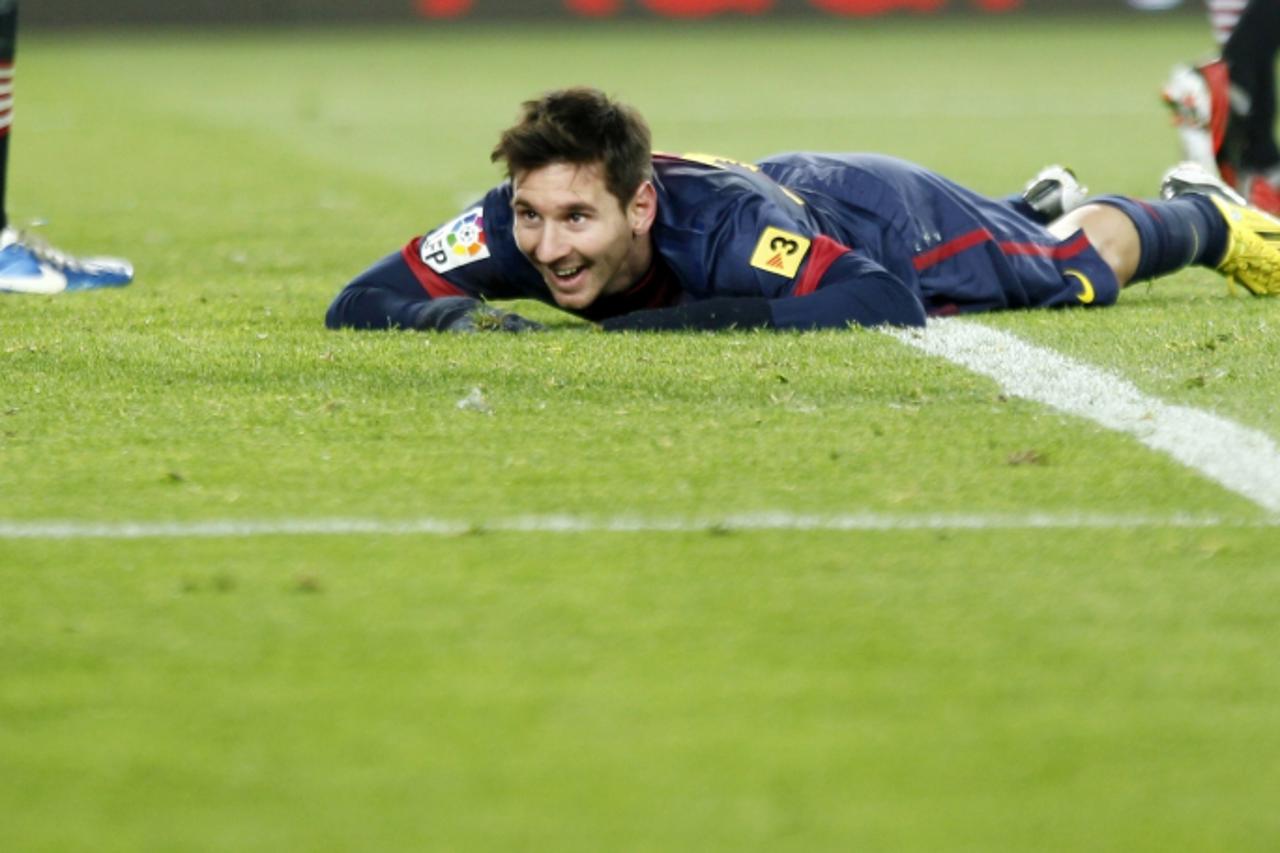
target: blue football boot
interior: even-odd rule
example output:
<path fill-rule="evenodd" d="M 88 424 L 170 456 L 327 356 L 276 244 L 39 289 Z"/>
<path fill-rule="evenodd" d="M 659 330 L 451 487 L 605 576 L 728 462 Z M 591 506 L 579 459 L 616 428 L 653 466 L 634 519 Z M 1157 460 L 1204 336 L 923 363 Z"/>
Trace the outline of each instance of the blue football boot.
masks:
<path fill-rule="evenodd" d="M 128 285 L 133 279 L 133 265 L 126 260 L 110 257 L 73 257 L 26 233 L 7 227 L 0 231 L 0 291 L 49 294 L 70 291 Z"/>

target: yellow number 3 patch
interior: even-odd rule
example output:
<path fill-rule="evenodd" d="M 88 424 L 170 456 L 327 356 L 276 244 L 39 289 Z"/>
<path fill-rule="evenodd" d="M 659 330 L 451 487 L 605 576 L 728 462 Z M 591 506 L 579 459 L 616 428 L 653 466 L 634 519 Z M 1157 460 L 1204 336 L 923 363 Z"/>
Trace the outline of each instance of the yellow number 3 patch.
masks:
<path fill-rule="evenodd" d="M 812 242 L 802 236 L 773 227 L 767 227 L 761 236 L 756 246 L 750 262 L 753 267 L 787 278 L 794 278 Z"/>

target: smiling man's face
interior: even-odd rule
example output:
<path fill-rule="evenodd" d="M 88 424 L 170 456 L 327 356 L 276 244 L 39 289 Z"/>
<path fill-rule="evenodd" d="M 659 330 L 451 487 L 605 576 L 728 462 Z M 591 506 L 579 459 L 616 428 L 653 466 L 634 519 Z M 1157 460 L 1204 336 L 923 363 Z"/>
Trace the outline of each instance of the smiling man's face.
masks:
<path fill-rule="evenodd" d="M 656 195 L 652 184 L 645 181 L 625 207 L 607 188 L 601 164 L 574 164 L 558 162 L 517 174 L 513 180 L 514 233 L 517 246 L 541 274 L 559 307 L 582 311 L 602 296 L 623 292 L 643 276 L 652 261 L 650 230 L 656 210 Z"/>

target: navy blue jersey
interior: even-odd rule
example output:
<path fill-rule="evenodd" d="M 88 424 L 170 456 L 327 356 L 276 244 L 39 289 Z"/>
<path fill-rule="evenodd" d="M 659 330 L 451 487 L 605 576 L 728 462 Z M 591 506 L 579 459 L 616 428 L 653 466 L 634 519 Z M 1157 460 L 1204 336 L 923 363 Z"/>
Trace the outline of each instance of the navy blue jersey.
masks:
<path fill-rule="evenodd" d="M 986 198 L 916 165 L 880 155 L 795 153 L 771 157 L 754 165 L 703 155 L 654 155 L 652 171 L 658 206 L 652 232 L 654 266 L 627 292 L 601 298 L 578 314 L 593 320 L 723 298 L 765 299 L 772 325 L 783 328 L 839 327 L 853 323 L 923 323 L 924 315 L 1034 307 L 1110 304 L 1119 294 L 1114 276 L 1081 233 L 1061 242 L 1009 203 Z M 506 181 L 456 218 L 416 239 L 351 282 L 330 308 L 329 325 L 367 327 L 414 326 L 414 306 L 434 297 L 467 296 L 485 299 L 530 298 L 554 304 L 549 288 L 517 247 L 513 234 L 512 187 Z"/>

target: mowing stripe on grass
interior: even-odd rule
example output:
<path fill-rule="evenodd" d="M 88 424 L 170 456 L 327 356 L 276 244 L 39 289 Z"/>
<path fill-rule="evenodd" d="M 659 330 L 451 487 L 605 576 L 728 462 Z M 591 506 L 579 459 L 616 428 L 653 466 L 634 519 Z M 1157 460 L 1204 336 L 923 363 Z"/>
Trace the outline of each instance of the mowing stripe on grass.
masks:
<path fill-rule="evenodd" d="M 811 515 L 782 512 L 763 512 L 702 518 L 624 516 L 598 517 L 566 515 L 534 515 L 489 519 L 479 522 L 434 518 L 394 520 L 342 518 L 138 522 L 0 521 L 0 539 L 85 539 L 240 538 L 271 536 L 379 535 L 457 536 L 482 532 L 572 534 L 615 533 L 713 533 L 776 531 L 894 531 L 929 530 L 1198 528 L 1223 527 L 1280 527 L 1280 518 L 1252 520 L 1183 515 L 1155 516 L 1119 516 L 1099 514 L 918 514 L 900 515 L 873 513 Z"/>
<path fill-rule="evenodd" d="M 892 330 L 890 334 L 912 346 L 994 379 L 1009 394 L 1040 402 L 1067 413 L 1092 420 L 1105 428 L 1133 435 L 1144 445 L 1162 452 L 1273 513 L 1280 513 L 1280 450 L 1268 435 L 1206 411 L 1167 403 L 1142 393 L 1130 381 L 1047 349 L 1034 346 L 1006 332 L 963 320 L 943 319 L 931 321 L 925 330 Z"/>

